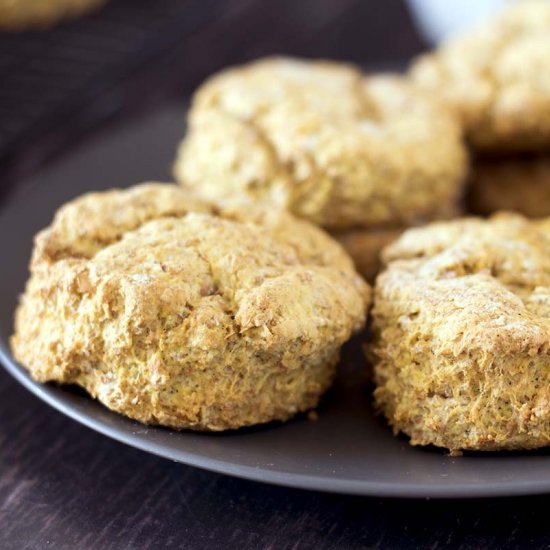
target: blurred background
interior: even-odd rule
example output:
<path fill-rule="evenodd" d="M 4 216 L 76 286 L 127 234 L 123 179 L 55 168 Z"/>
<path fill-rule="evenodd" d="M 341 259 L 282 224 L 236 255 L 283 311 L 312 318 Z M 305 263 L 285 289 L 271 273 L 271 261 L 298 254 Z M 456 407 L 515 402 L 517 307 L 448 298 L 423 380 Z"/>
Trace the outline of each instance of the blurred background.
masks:
<path fill-rule="evenodd" d="M 5 198 L 17 182 L 37 172 L 45 163 L 73 147 L 92 132 L 107 131 L 110 124 L 136 116 L 165 102 L 185 99 L 204 78 L 223 67 L 271 54 L 334 58 L 358 63 L 367 70 L 400 70 L 406 67 L 410 58 L 454 31 L 504 4 L 508 0 L 464 0 L 458 3 L 441 0 L 138 0 L 0 0 L 0 199 Z"/>

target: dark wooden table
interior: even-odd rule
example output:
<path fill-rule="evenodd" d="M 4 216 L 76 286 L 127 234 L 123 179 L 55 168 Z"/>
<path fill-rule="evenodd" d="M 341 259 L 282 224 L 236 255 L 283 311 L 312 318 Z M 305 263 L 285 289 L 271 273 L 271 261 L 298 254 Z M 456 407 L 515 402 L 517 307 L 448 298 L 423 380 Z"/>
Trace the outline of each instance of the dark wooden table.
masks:
<path fill-rule="evenodd" d="M 37 400 L 0 371 L 0 549 L 39 548 L 316 548 L 534 548 L 550 546 L 546 497 L 467 501 L 405 501 L 350 497 L 292 490 L 229 478 L 177 464 L 123 446 L 74 423 Z M 103 12 L 47 32 L 0 36 L 0 168 L 2 200 L 49 161 L 66 153 L 83 135 L 106 130 L 112 122 L 131 117 L 176 96 L 183 98 L 208 74 L 228 64 L 271 53 L 334 57 L 376 68 L 399 66 L 424 47 L 413 27 L 403 4 L 398 1 L 330 0 L 114 0 Z"/>

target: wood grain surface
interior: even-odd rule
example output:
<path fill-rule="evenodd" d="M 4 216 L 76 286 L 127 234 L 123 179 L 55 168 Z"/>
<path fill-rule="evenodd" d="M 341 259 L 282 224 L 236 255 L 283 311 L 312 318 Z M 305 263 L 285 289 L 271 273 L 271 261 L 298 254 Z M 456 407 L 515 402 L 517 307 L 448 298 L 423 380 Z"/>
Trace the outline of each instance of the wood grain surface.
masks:
<path fill-rule="evenodd" d="M 423 44 L 415 32 L 403 3 L 396 0 L 221 0 L 111 0 L 104 8 L 88 17 L 41 32 L 0 35 L 0 199 L 56 156 L 64 154 L 83 136 L 121 118 L 130 117 L 174 97 L 187 97 L 202 80 L 215 71 L 232 64 L 244 62 L 260 56 L 277 54 L 332 58 L 352 61 L 372 69 L 403 66 L 410 57 L 423 49 Z"/>
<path fill-rule="evenodd" d="M 457 548 L 464 549 L 547 548 L 550 544 L 547 514 L 548 497 L 454 501 L 427 501 L 360 498 L 294 490 L 230 478 L 178 464 L 126 447 L 77 424 L 42 403 L 2 372 L 0 379 L 0 548 L 8 550 L 23 548 L 87 549 L 184 548 L 268 548 L 279 549 L 370 548 Z"/>
<path fill-rule="evenodd" d="M 4 372 L 0 372 L 0 550 L 22 549 L 251 548 L 293 549 L 354 548 L 550 548 L 546 497 L 467 501 L 408 501 L 351 497 L 287 489 L 220 476 L 160 459 L 109 440 L 69 420 L 30 395 Z M 410 57 L 424 48 L 401 1 L 343 0 L 113 0 L 102 12 L 47 32 L 0 36 L 0 174 L 4 198 L 52 159 L 63 155 L 82 137 L 169 99 L 184 97 L 208 74 L 226 65 L 273 53 L 329 57 L 351 60 L 369 67 L 404 66 Z"/>

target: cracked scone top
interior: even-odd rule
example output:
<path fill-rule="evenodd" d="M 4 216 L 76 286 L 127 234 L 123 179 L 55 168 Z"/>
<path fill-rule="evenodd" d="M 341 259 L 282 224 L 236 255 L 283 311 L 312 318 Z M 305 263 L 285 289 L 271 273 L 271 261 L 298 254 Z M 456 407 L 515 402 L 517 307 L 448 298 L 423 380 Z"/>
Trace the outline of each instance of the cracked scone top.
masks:
<path fill-rule="evenodd" d="M 377 278 L 373 316 L 373 341 L 371 351 L 375 370 L 376 402 L 396 431 L 409 434 L 412 444 L 432 444 L 456 451 L 463 449 L 482 450 L 537 448 L 550 444 L 550 219 L 534 222 L 517 215 L 501 214 L 488 220 L 474 219 L 435 223 L 425 228 L 409 230 L 383 253 L 388 268 Z"/>
<path fill-rule="evenodd" d="M 331 382 L 341 346 L 364 323 L 370 291 L 353 269 L 351 261 L 339 246 L 320 230 L 287 214 L 233 205 L 213 207 L 172 184 L 146 184 L 123 190 L 86 194 L 59 209 L 51 226 L 37 235 L 31 263 L 31 275 L 16 314 L 12 346 L 16 359 L 29 370 L 35 379 L 80 385 L 109 408 L 145 423 L 205 430 L 221 430 L 292 417 L 297 412 L 314 407 Z"/>
<path fill-rule="evenodd" d="M 180 148 L 174 167 L 175 176 L 180 183 L 210 199 L 239 196 L 269 203 L 330 229 L 409 224 L 419 219 L 432 219 L 456 204 L 466 169 L 466 158 L 457 121 L 427 93 L 420 90 L 403 78 L 395 76 L 365 77 L 354 67 L 340 63 L 271 58 L 221 72 L 210 79 L 195 94 L 189 116 L 188 133 Z"/>
<path fill-rule="evenodd" d="M 531 0 L 518 3 L 495 18 L 462 36 L 452 39 L 433 53 L 424 56 L 413 66 L 411 74 L 418 83 L 429 90 L 437 91 L 456 111 L 462 119 L 468 139 L 477 148 L 503 150 L 550 150 L 550 3 L 543 0 Z"/>

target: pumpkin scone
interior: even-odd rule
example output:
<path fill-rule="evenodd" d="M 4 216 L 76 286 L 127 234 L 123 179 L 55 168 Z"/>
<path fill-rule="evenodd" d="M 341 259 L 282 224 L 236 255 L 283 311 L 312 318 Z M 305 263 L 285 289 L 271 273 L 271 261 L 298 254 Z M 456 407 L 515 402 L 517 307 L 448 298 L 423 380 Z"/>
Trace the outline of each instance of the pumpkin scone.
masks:
<path fill-rule="evenodd" d="M 401 234 L 409 228 L 405 226 L 381 226 L 383 227 L 359 228 L 336 232 L 332 232 L 331 236 L 339 242 L 350 256 L 354 262 L 355 266 L 358 271 L 369 283 L 373 283 L 382 266 L 382 261 L 381 254 L 384 248 L 394 241 L 398 239 Z M 462 216 L 464 212 L 463 207 L 458 205 L 444 212 L 443 209 L 437 219 L 443 220 L 447 220 Z M 422 220 L 417 220 L 416 226 L 423 226 Z"/>
<path fill-rule="evenodd" d="M 387 268 L 377 278 L 373 316 L 373 341 L 371 351 L 375 373 L 375 401 L 396 431 L 408 434 L 413 445 L 436 445 L 457 452 L 465 450 L 531 449 L 550 444 L 550 219 L 532 222 L 516 214 L 500 214 L 488 220 L 474 218 L 435 223 L 423 228 L 409 230 L 383 253 Z"/>
<path fill-rule="evenodd" d="M 451 39 L 437 50 L 422 57 L 414 64 L 410 74 L 425 89 L 436 92 L 449 103 L 461 118 L 469 141 L 477 150 L 518 151 L 550 150 L 550 3 L 544 0 L 526 0 L 515 4 L 500 15 L 461 36 Z"/>
<path fill-rule="evenodd" d="M 184 186 L 211 200 L 227 197 L 243 197 L 291 212 L 334 232 L 350 230 L 394 228 L 437 218 L 456 205 L 461 193 L 467 162 L 458 121 L 435 98 L 400 76 L 365 76 L 355 67 L 341 63 L 280 58 L 269 58 L 219 73 L 206 82 L 195 94 L 188 118 L 188 132 L 180 147 L 174 166 L 175 178 Z"/>
<path fill-rule="evenodd" d="M 331 234 L 344 248 L 353 260 L 356 268 L 368 282 L 373 282 L 381 269 L 382 263 L 380 255 L 383 249 L 392 242 L 396 240 L 406 229 L 405 227 L 396 228 L 392 227 L 383 228 L 362 229 L 352 230 Z"/>
<path fill-rule="evenodd" d="M 489 158 L 481 158 L 473 162 L 472 170 L 466 200 L 468 211 L 474 214 L 483 215 L 491 214 L 501 210 L 514 211 L 528 217 L 535 218 L 550 216 L 550 155 L 524 155 L 516 156 Z"/>
<path fill-rule="evenodd" d="M 84 14 L 104 4 L 106 0 L 0 0 L 0 30 L 20 30 L 28 28 L 41 27 L 48 27 L 62 20 L 73 18 Z"/>
<path fill-rule="evenodd" d="M 80 385 L 109 408 L 144 423 L 202 430 L 222 430 L 287 418 L 315 406 L 333 379 L 341 345 L 364 324 L 370 293 L 342 248 L 321 230 L 286 213 L 235 204 L 213 206 L 172 184 L 145 184 L 128 189 L 87 194 L 68 203 L 58 211 L 51 225 L 36 236 L 31 263 L 31 275 L 15 316 L 15 332 L 11 342 L 15 358 L 38 380 Z"/>

